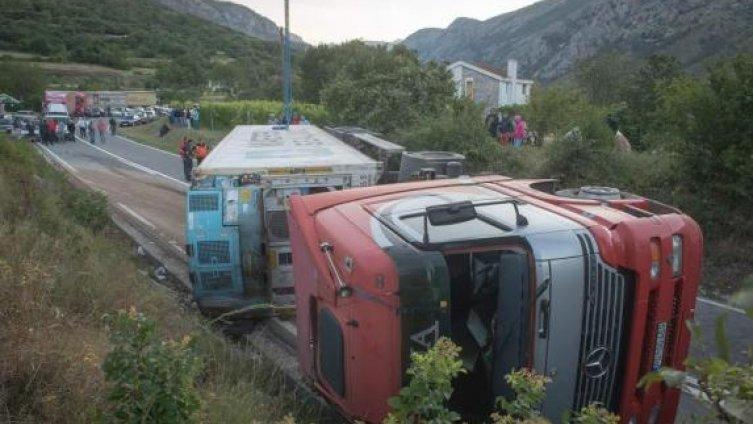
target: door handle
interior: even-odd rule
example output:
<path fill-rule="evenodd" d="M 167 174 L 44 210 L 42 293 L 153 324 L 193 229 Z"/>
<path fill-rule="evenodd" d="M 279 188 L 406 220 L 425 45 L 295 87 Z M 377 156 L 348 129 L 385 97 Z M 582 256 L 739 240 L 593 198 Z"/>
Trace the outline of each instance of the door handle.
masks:
<path fill-rule="evenodd" d="M 543 339 L 548 338 L 549 332 L 550 306 L 550 301 L 547 299 L 542 299 L 539 303 L 539 320 L 540 322 L 538 330 L 538 337 Z"/>

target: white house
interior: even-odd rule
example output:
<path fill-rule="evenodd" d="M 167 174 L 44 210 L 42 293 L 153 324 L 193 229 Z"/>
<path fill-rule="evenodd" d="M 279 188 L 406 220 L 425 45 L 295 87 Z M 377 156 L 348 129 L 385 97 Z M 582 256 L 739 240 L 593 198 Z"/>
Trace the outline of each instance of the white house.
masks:
<path fill-rule="evenodd" d="M 469 97 L 478 103 L 484 103 L 489 108 L 528 103 L 534 81 L 525 79 L 519 79 L 517 74 L 518 64 L 516 60 L 508 60 L 507 75 L 503 76 L 500 71 L 496 71 L 486 66 L 473 64 L 463 61 L 458 61 L 447 66 L 448 71 L 450 71 L 456 88 L 457 95 Z"/>

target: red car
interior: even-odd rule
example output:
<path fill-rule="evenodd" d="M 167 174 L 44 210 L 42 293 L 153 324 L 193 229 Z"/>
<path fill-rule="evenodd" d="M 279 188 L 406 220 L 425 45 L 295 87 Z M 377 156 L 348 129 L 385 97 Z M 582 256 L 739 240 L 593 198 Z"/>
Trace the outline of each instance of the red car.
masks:
<path fill-rule="evenodd" d="M 702 236 L 697 223 L 677 210 L 645 198 L 600 187 L 555 191 L 555 181 L 521 181 L 499 176 L 488 176 L 368 187 L 306 196 L 291 196 L 289 220 L 296 288 L 299 365 L 304 376 L 349 418 L 379 423 L 389 411 L 387 400 L 406 384 L 410 351 L 428 349 L 441 335 L 449 337 L 462 348 L 462 358 L 468 373 L 457 379 L 450 406 L 470 419 L 488 414 L 496 397 L 512 393 L 502 377 L 514 369 L 527 366 L 552 378 L 542 412 L 552 420 L 559 420 L 564 412 L 597 403 L 620 415 L 625 423 L 666 423 L 674 420 L 680 392 L 658 384 L 646 390 L 637 387 L 640 376 L 664 366 L 683 368 L 691 336 L 684 323 L 693 317 L 701 264 Z"/>

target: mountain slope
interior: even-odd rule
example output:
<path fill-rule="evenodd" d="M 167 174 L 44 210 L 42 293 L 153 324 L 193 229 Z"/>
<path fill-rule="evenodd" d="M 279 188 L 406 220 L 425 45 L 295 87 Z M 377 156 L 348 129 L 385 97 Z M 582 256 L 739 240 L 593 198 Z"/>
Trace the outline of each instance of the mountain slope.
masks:
<path fill-rule="evenodd" d="M 26 52 L 50 57 L 60 61 L 72 61 L 100 64 L 122 68 L 130 67 L 135 58 L 144 58 L 164 60 L 186 57 L 207 63 L 219 52 L 231 58 L 251 58 L 257 63 L 275 66 L 279 61 L 279 46 L 275 43 L 266 42 L 210 22 L 160 6 L 150 0 L 66 0 L 63 4 L 58 0 L 0 0 L 0 49 Z"/>
<path fill-rule="evenodd" d="M 244 6 L 227 1 L 209 0 L 154 0 L 157 2 L 176 11 L 190 14 L 194 16 L 260 39 L 268 41 L 280 41 L 279 27 L 273 21 Z M 305 43 L 299 36 L 292 34 L 290 39 L 299 44 Z"/>
<path fill-rule="evenodd" d="M 517 11 L 497 16 L 484 21 L 465 18 L 458 19 L 445 29 L 433 28 L 419 30 L 403 41 L 406 46 L 417 51 L 422 58 L 444 61 L 464 60 L 485 62 L 502 67 L 508 58 L 515 58 L 520 62 L 522 75 L 545 81 L 556 79 L 566 73 L 577 59 L 590 56 L 603 51 L 615 51 L 639 57 L 660 53 L 675 55 L 688 69 L 698 69 L 709 59 L 742 51 L 753 51 L 753 0 L 545 0 Z"/>

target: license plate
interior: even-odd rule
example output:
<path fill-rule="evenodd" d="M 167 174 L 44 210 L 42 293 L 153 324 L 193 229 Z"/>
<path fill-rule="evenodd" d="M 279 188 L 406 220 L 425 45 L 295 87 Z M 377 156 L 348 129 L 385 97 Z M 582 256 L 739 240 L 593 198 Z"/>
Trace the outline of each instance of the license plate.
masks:
<path fill-rule="evenodd" d="M 665 349 L 667 326 L 667 322 L 660 322 L 657 327 L 656 339 L 654 357 L 653 365 L 652 367 L 653 371 L 657 371 L 661 369 L 663 362 L 663 357 Z"/>

